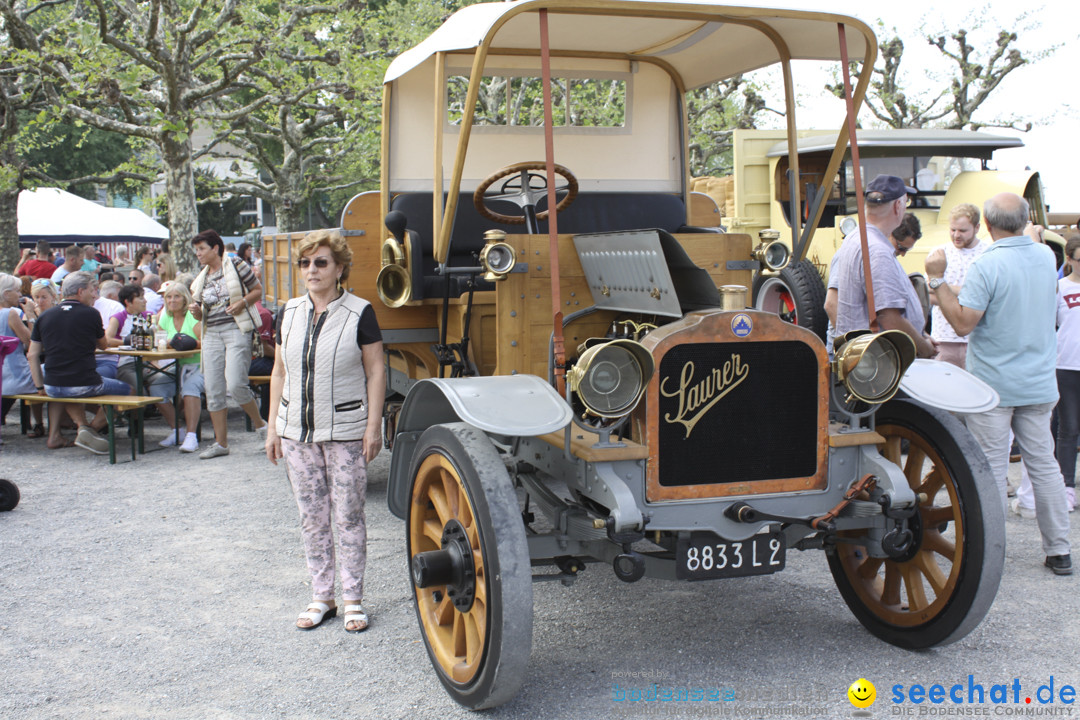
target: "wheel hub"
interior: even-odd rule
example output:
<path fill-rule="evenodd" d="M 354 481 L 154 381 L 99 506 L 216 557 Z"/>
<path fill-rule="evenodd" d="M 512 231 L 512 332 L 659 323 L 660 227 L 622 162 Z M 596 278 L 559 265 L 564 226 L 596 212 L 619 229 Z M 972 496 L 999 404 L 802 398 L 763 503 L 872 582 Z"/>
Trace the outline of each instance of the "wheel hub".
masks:
<path fill-rule="evenodd" d="M 417 553 L 412 557 L 411 566 L 414 584 L 420 588 L 445 585 L 447 596 L 459 612 L 465 613 L 471 609 L 475 598 L 476 584 L 476 575 L 471 545 L 464 527 L 457 519 L 450 519 L 444 526 L 440 550 Z"/>

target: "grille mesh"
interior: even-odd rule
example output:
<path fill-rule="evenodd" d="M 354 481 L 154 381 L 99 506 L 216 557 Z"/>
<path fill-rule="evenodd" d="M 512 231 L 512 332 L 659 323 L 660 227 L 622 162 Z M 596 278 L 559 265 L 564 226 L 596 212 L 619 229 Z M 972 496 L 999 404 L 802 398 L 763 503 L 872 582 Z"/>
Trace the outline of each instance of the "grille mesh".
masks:
<path fill-rule="evenodd" d="M 806 477 L 816 473 L 818 393 L 818 363 L 810 347 L 800 342 L 697 343 L 677 346 L 665 354 L 657 376 L 660 383 L 659 412 L 659 482 L 664 487 Z"/>

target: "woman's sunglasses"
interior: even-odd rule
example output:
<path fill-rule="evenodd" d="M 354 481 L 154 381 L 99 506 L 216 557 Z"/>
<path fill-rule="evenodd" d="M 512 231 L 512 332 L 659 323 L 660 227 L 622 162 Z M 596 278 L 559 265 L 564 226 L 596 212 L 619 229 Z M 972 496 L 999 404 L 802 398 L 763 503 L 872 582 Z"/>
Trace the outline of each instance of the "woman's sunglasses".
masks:
<path fill-rule="evenodd" d="M 309 258 L 302 258 L 297 261 L 297 264 L 300 269 L 307 269 L 314 262 L 315 268 L 324 269 L 330 264 L 330 259 L 324 256 L 320 256 L 313 259 Z"/>

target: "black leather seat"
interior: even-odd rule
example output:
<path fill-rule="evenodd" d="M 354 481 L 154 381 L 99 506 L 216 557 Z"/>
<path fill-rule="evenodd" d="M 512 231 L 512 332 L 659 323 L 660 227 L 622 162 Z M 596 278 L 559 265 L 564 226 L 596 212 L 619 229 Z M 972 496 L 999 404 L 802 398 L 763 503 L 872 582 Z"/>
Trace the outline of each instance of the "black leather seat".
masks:
<path fill-rule="evenodd" d="M 700 231 L 684 225 L 686 215 L 685 206 L 680 196 L 666 193 L 629 193 L 598 192 L 580 194 L 570 206 L 558 215 L 558 229 L 560 233 L 618 232 L 638 229 L 658 228 L 671 233 Z M 417 234 L 423 258 L 422 263 L 423 286 L 415 297 L 443 297 L 448 278 L 437 274 L 433 248 L 433 205 L 431 193 L 408 193 L 395 196 L 390 209 L 403 213 L 407 219 L 407 228 Z M 524 225 L 508 225 L 497 223 L 481 216 L 475 208 L 471 193 L 462 193 L 458 203 L 447 264 L 451 266 L 478 266 L 477 256 L 484 245 L 484 232 L 490 229 L 500 229 L 510 234 L 525 233 Z M 466 289 L 466 277 L 450 276 L 450 296 L 459 297 Z M 492 209 L 510 216 L 520 215 L 520 209 L 511 202 L 492 202 Z M 478 289 L 491 289 L 490 284 L 479 280 Z M 540 223 L 540 233 L 548 233 L 547 221 Z"/>

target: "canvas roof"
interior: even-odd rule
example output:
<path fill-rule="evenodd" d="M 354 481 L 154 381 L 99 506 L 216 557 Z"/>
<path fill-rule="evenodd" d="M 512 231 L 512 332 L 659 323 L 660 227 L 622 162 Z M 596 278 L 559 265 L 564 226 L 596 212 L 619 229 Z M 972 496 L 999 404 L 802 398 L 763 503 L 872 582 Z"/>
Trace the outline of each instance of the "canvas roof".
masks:
<path fill-rule="evenodd" d="M 846 25 L 848 52 L 852 60 L 863 59 L 868 42 L 875 42 L 872 30 L 859 20 L 832 13 L 766 7 L 753 3 L 734 5 L 676 2 L 665 0 L 518 0 L 470 5 L 456 12 L 437 30 L 417 46 L 399 55 L 389 66 L 384 81 L 389 83 L 423 64 L 436 53 L 471 50 L 487 41 L 493 52 L 535 50 L 540 46 L 535 11 L 548 9 L 552 53 L 617 53 L 663 60 L 674 68 L 688 90 L 779 62 L 784 46 L 792 59 L 839 60 L 838 23 Z"/>
<path fill-rule="evenodd" d="M 925 156 L 940 155 L 989 159 L 996 149 L 1024 147 L 1020 138 L 966 130 L 936 129 L 894 129 L 889 130 L 858 130 L 857 137 L 860 152 L 865 156 Z M 798 149 L 800 154 L 833 150 L 837 141 L 838 133 L 833 132 L 798 138 Z M 767 153 L 768 157 L 788 156 L 788 143 L 784 141 L 776 144 Z"/>
<path fill-rule="evenodd" d="M 28 245 L 43 239 L 57 245 L 93 242 L 123 242 L 158 243 L 169 237 L 169 230 L 140 210 L 131 208 L 108 208 L 57 188 L 41 188 L 20 192 L 18 200 L 18 231 L 20 243 Z"/>

